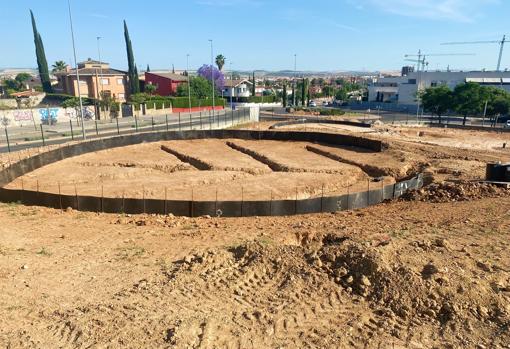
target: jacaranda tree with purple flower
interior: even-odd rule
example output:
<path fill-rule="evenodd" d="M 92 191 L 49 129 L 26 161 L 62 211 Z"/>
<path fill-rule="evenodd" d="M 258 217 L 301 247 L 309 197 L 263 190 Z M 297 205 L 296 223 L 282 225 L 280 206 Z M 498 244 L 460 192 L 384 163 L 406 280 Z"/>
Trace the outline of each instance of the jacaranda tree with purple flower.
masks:
<path fill-rule="evenodd" d="M 203 66 L 199 68 L 197 72 L 198 76 L 200 76 L 206 79 L 210 82 L 214 79 L 215 89 L 219 91 L 223 90 L 224 86 L 225 79 L 223 73 L 215 67 L 211 65 L 204 64 Z"/>

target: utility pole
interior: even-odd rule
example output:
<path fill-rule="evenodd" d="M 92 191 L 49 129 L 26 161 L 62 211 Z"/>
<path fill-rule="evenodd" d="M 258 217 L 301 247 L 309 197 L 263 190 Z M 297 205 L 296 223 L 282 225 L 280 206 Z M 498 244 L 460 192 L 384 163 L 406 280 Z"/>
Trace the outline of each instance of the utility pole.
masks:
<path fill-rule="evenodd" d="M 103 72 L 101 56 L 100 43 L 100 39 L 103 37 L 98 36 L 97 39 L 98 56 L 99 58 L 100 67 L 101 89 L 101 98 L 103 94 Z"/>
<path fill-rule="evenodd" d="M 230 92 L 230 105 L 232 111 L 233 109 L 233 94 L 235 89 L 233 77 L 232 62 L 229 62 L 230 68 L 231 78 L 231 82 L 232 86 Z"/>
<path fill-rule="evenodd" d="M 297 54 L 294 54 L 294 71 L 293 88 L 294 92 L 293 95 L 293 106 L 296 107 L 296 84 L 297 66 Z"/>
<path fill-rule="evenodd" d="M 189 112 L 191 116 L 191 87 L 190 82 L 189 65 L 189 59 L 190 55 L 188 53 L 186 56 L 186 66 L 188 85 L 188 90 L 189 108 Z"/>
<path fill-rule="evenodd" d="M 214 71 L 214 66 L 213 47 L 213 40 L 211 39 L 209 39 L 211 51 L 211 71 L 212 91 L 212 107 L 213 111 L 212 112 L 214 118 L 215 104 L 215 90 Z"/>
<path fill-rule="evenodd" d="M 77 87 L 77 91 L 79 96 L 80 116 L 82 123 L 82 137 L 84 141 L 86 138 L 86 134 L 84 124 L 83 109 L 83 105 L 81 93 L 80 88 L 80 78 L 76 55 L 76 50 L 73 25 L 72 19 L 72 15 L 71 6 L 70 0 L 68 0 L 68 8 L 70 23 L 70 27 L 72 39 L 73 50 L 75 67 L 76 71 Z"/>

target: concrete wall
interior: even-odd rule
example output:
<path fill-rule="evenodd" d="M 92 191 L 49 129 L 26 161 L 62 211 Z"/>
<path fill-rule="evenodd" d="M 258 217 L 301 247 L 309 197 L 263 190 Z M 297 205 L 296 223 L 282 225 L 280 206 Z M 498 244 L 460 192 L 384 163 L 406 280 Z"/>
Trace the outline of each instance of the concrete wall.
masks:
<path fill-rule="evenodd" d="M 48 121 L 51 117 L 52 124 L 61 123 L 67 123 L 71 120 L 75 120 L 79 117 L 76 108 L 55 108 L 51 107 L 49 108 L 19 109 L 11 110 L 0 110 L 0 122 L 1 126 L 11 127 L 30 126 L 41 124 L 48 124 Z M 93 106 L 86 106 L 84 109 L 84 115 L 86 120 L 95 119 L 95 110 Z"/>

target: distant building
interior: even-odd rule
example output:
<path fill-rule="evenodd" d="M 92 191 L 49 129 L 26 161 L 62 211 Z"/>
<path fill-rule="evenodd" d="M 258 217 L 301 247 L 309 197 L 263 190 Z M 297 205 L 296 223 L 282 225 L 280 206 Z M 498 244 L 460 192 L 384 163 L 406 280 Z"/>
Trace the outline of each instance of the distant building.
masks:
<path fill-rule="evenodd" d="M 128 85 L 128 77 L 127 72 L 110 68 L 109 63 L 99 62 L 90 59 L 84 62 L 78 63 L 78 72 L 80 76 L 80 92 L 82 97 L 96 98 L 97 100 L 102 95 L 110 96 L 116 100 L 122 102 L 127 100 L 129 94 Z M 76 76 L 76 69 L 68 69 L 65 71 L 55 73 L 58 81 L 56 91 L 78 97 L 78 86 Z"/>
<path fill-rule="evenodd" d="M 176 95 L 179 84 L 187 83 L 188 76 L 172 73 L 165 73 L 149 72 L 145 72 L 145 86 L 150 85 L 158 86 L 156 90 L 155 89 L 155 94 L 162 96 L 169 96 Z"/>
<path fill-rule="evenodd" d="M 225 97 L 251 97 L 251 90 L 252 82 L 246 79 L 240 79 L 238 80 L 225 80 L 224 84 L 223 95 Z"/>
<path fill-rule="evenodd" d="M 412 66 L 404 66 L 403 68 L 402 66 L 401 76 L 408 76 L 409 74 L 414 72 L 414 67 Z"/>
<path fill-rule="evenodd" d="M 418 104 L 416 97 L 418 90 L 423 90 L 427 88 L 442 85 L 446 85 L 453 90 L 457 85 L 468 82 L 474 82 L 486 86 L 491 86 L 503 89 L 510 92 L 510 72 L 486 71 L 460 72 L 446 71 L 436 71 L 434 72 L 410 72 L 407 76 L 395 77 L 387 77 L 379 79 L 368 87 L 369 99 L 370 102 L 398 103 L 400 105 L 406 105 L 415 106 Z"/>

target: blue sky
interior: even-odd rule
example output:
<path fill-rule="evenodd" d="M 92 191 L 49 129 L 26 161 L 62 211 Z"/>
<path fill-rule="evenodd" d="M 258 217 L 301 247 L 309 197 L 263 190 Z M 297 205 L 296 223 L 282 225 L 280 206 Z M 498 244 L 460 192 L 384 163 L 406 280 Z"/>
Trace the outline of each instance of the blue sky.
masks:
<path fill-rule="evenodd" d="M 499 45 L 441 46 L 441 42 L 492 40 L 500 39 L 503 34 L 510 34 L 508 19 L 510 1 L 506 0 L 235 0 L 154 0 L 147 1 L 126 0 L 72 0 L 78 59 L 97 58 L 96 37 L 101 35 L 103 60 L 111 62 L 112 66 L 123 70 L 127 67 L 122 21 L 127 19 L 137 64 L 144 68 L 149 63 L 152 70 L 170 68 L 174 64 L 177 69 L 186 67 L 186 53 L 190 54 L 190 67 L 195 68 L 210 61 L 209 39 L 214 39 L 214 54 L 223 53 L 233 64 L 234 69 L 265 69 L 270 70 L 293 69 L 295 52 L 298 56 L 298 70 L 357 70 L 398 69 L 405 63 L 402 55 L 417 52 L 419 48 L 428 53 L 476 53 L 476 56 L 430 58 L 430 69 L 445 68 L 449 63 L 453 69 L 495 69 Z M 71 61 L 72 51 L 66 0 L 2 0 L 0 6 L 0 21 L 2 25 L 0 67 L 32 67 L 36 65 L 29 11 L 34 11 L 50 64 L 56 60 Z M 503 59 L 503 67 L 510 67 L 510 45 Z"/>

